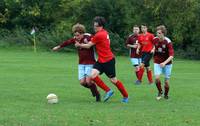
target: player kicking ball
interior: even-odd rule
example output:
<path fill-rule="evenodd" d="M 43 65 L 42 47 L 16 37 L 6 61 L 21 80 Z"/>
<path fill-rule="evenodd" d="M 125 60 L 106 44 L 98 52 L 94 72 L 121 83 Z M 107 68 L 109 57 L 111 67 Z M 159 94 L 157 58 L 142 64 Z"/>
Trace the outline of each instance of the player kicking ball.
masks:
<path fill-rule="evenodd" d="M 163 91 L 161 85 L 160 75 L 163 74 L 164 74 L 165 78 L 164 83 L 164 98 L 166 99 L 170 98 L 168 97 L 169 87 L 169 81 L 171 73 L 172 67 L 172 60 L 174 56 L 174 51 L 172 43 L 170 39 L 166 37 L 165 36 L 167 32 L 166 27 L 163 25 L 159 25 L 161 26 L 158 26 L 156 30 L 157 30 L 157 38 L 156 36 L 153 40 L 154 48 L 154 69 L 155 81 L 158 91 L 158 97 L 157 95 L 156 99 L 159 100 L 162 98 Z"/>

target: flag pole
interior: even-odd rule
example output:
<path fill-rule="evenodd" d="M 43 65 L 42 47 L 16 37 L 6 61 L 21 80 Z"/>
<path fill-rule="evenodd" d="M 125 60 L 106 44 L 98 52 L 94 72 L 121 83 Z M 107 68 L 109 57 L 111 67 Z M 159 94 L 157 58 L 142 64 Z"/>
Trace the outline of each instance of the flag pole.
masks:
<path fill-rule="evenodd" d="M 34 27 L 33 27 L 31 31 L 31 35 L 33 35 L 33 44 L 34 52 L 36 53 L 37 52 L 36 41 L 36 31 Z"/>
<path fill-rule="evenodd" d="M 34 45 L 34 52 L 36 53 L 37 52 L 36 43 L 36 37 L 34 33 L 33 37 Z"/>

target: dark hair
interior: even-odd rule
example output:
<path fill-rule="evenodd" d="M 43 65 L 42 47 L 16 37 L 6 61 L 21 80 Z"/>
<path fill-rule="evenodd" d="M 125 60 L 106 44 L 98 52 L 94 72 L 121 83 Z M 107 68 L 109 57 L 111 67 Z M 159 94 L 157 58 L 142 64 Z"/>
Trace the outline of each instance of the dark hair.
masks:
<path fill-rule="evenodd" d="M 146 26 L 147 28 L 147 24 L 146 23 L 142 23 L 141 26 Z"/>
<path fill-rule="evenodd" d="M 132 26 L 134 27 L 138 27 L 139 29 L 139 26 L 137 25 Z"/>
<path fill-rule="evenodd" d="M 100 16 L 96 16 L 93 21 L 99 24 L 97 25 L 100 26 L 104 27 L 106 22 L 105 18 Z"/>

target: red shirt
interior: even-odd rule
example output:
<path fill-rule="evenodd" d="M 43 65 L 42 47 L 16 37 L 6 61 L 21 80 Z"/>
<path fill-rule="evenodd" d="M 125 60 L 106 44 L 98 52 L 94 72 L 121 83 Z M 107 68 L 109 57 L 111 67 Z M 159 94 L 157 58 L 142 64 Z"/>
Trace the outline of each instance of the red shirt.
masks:
<path fill-rule="evenodd" d="M 94 48 L 92 47 L 88 49 L 82 48 L 78 48 L 79 64 L 94 64 L 96 60 L 95 61 Z M 75 44 L 76 41 L 79 41 L 74 38 L 70 38 L 72 39 L 67 40 L 59 46 L 63 47 L 67 46 L 71 44 Z M 85 43 L 85 44 L 89 42 L 91 40 L 91 36 L 86 34 L 84 36 L 80 41 L 80 43 Z"/>
<path fill-rule="evenodd" d="M 106 30 L 103 29 L 99 31 L 92 37 L 91 42 L 95 44 L 96 49 L 98 56 L 98 62 L 103 63 L 107 62 L 114 58 L 114 56 L 111 50 L 110 45 L 110 41 L 109 36 Z"/>
<path fill-rule="evenodd" d="M 153 48 L 153 41 L 152 43 L 154 36 L 154 35 L 148 32 L 145 34 L 140 34 L 138 40 L 142 47 L 142 52 L 150 52 Z"/>
<path fill-rule="evenodd" d="M 153 43 L 155 47 L 154 62 L 155 63 L 159 64 L 163 62 L 167 59 L 168 59 L 169 56 L 174 56 L 174 51 L 172 43 L 170 39 L 166 37 L 165 38 L 163 41 L 159 41 L 161 40 L 157 37 L 156 36 L 153 40 Z M 171 61 L 168 63 L 166 64 L 170 64 L 173 62 Z"/>
<path fill-rule="evenodd" d="M 133 45 L 138 44 L 138 37 L 140 36 L 136 35 L 133 34 L 131 35 L 127 38 L 125 45 L 126 43 L 126 47 L 128 44 Z M 136 49 L 138 48 L 130 48 L 130 57 L 133 58 L 141 58 L 141 51 L 138 55 L 136 52 Z"/>

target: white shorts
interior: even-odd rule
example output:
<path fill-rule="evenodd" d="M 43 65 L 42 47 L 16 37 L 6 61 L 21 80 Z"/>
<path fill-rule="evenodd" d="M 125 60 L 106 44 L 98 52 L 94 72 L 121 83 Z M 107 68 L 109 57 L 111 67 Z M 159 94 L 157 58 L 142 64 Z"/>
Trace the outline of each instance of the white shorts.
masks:
<path fill-rule="evenodd" d="M 79 64 L 78 67 L 78 78 L 79 80 L 83 79 L 83 78 L 91 75 L 91 71 L 93 67 L 93 65 L 87 65 Z"/>
<path fill-rule="evenodd" d="M 169 79 L 170 77 L 172 68 L 172 64 L 166 65 L 164 65 L 166 66 L 162 68 L 160 65 L 161 64 L 154 63 L 154 74 L 155 76 L 158 75 L 164 74 L 165 78 L 165 79 Z"/>
<path fill-rule="evenodd" d="M 131 62 L 133 66 L 140 65 L 141 61 L 141 58 L 130 58 Z"/>

